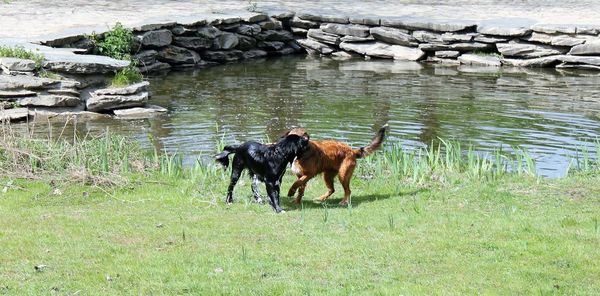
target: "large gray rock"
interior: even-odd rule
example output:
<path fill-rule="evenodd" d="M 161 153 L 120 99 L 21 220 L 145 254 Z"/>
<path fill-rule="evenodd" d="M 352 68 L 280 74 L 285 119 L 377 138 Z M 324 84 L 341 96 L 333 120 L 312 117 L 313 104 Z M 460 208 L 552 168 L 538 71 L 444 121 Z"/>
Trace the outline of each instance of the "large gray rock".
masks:
<path fill-rule="evenodd" d="M 236 49 L 242 50 L 244 51 L 249 50 L 255 47 L 257 43 L 256 39 L 253 38 L 248 36 L 242 35 L 238 35 L 238 43 L 236 47 Z"/>
<path fill-rule="evenodd" d="M 237 46 L 239 42 L 238 35 L 234 33 L 227 32 L 223 32 L 223 34 L 222 34 L 215 39 L 212 48 L 217 50 L 220 49 L 226 50 L 231 49 Z"/>
<path fill-rule="evenodd" d="M 152 64 L 156 62 L 156 58 L 158 54 L 159 53 L 155 50 L 144 50 L 132 56 L 132 59 L 136 61 L 141 65 L 148 65 Z"/>
<path fill-rule="evenodd" d="M 170 29 L 173 34 L 177 36 L 191 35 L 196 33 L 197 31 L 197 29 L 196 28 L 192 28 L 181 25 L 178 25 Z"/>
<path fill-rule="evenodd" d="M 116 109 L 112 111 L 117 117 L 122 118 L 143 118 L 152 116 L 164 113 L 168 111 L 167 109 L 159 106 L 153 105 L 148 105 L 141 107 L 136 107 L 124 109 Z"/>
<path fill-rule="evenodd" d="M 541 43 L 548 44 L 556 46 L 562 46 L 571 47 L 576 45 L 583 44 L 587 40 L 584 38 L 573 37 L 568 35 L 554 35 L 543 33 L 533 32 L 530 36 L 523 39 L 528 41 Z"/>
<path fill-rule="evenodd" d="M 0 75 L 0 90 L 11 90 L 34 89 L 46 89 L 59 87 L 61 81 L 47 78 L 43 78 L 28 76 L 24 76 L 20 75 L 18 76 Z"/>
<path fill-rule="evenodd" d="M 323 32 L 321 29 L 309 29 L 307 35 L 308 37 L 320 42 L 329 44 L 336 45 L 340 44 L 340 36 L 339 36 L 335 34 Z"/>
<path fill-rule="evenodd" d="M 327 45 L 311 39 L 298 39 L 297 42 L 303 47 L 309 50 L 311 50 L 327 55 L 332 53 L 336 50 L 334 48 Z"/>
<path fill-rule="evenodd" d="M 473 65 L 479 65 L 499 67 L 502 65 L 500 60 L 498 57 L 492 56 L 485 56 L 473 54 L 464 54 L 458 57 L 458 61 L 462 64 Z"/>
<path fill-rule="evenodd" d="M 520 43 L 497 43 L 496 46 L 498 50 L 503 56 L 508 57 L 533 58 L 535 58 L 552 55 L 556 55 L 564 53 L 564 50 L 556 48 L 550 46 L 530 44 Z"/>
<path fill-rule="evenodd" d="M 242 59 L 244 56 L 242 51 L 238 50 L 229 50 L 225 51 L 204 51 L 203 56 L 206 60 L 218 62 L 233 62 Z"/>
<path fill-rule="evenodd" d="M 555 55 L 551 56 L 547 56 L 538 58 L 528 59 L 518 59 L 502 58 L 501 60 L 503 65 L 519 67 L 552 67 L 560 62 L 559 57 L 560 59 L 561 55 Z"/>
<path fill-rule="evenodd" d="M 415 17 L 398 17 L 394 18 L 381 18 L 381 26 L 401 28 L 413 30 L 427 30 L 441 32 L 452 32 L 468 30 L 475 28 L 476 24 L 473 22 L 467 21 L 445 20 L 438 20 Z"/>
<path fill-rule="evenodd" d="M 440 34 L 427 31 L 423 31 L 420 30 L 412 32 L 413 37 L 420 42 L 425 43 L 442 43 L 442 35 Z"/>
<path fill-rule="evenodd" d="M 266 14 L 262 13 L 248 13 L 248 14 L 241 16 L 241 20 L 248 23 L 254 23 L 263 21 L 268 19 L 270 17 Z"/>
<path fill-rule="evenodd" d="M 1 67 L 6 70 L 11 71 L 22 71 L 24 72 L 31 71 L 35 70 L 36 66 L 36 62 L 32 60 L 16 58 L 15 58 L 4 57 L 0 58 L 0 67 Z"/>
<path fill-rule="evenodd" d="M 222 31 L 217 28 L 213 26 L 206 26 L 204 27 L 200 27 L 197 32 L 198 36 L 206 38 L 213 39 L 221 35 L 222 33 Z"/>
<path fill-rule="evenodd" d="M 94 55 L 59 54 L 45 54 L 45 59 L 43 63 L 43 68 L 50 71 L 64 72 L 72 74 L 102 74 L 115 72 L 130 65 L 130 61 L 119 60 L 104 56 Z"/>
<path fill-rule="evenodd" d="M 347 36 L 365 37 L 369 37 L 369 27 L 362 25 L 344 24 L 328 23 L 320 25 L 320 29 L 324 32 Z"/>
<path fill-rule="evenodd" d="M 184 48 L 171 45 L 167 47 L 162 49 L 158 53 L 158 58 L 160 61 L 172 64 L 195 64 L 202 60 L 201 59 L 199 54 L 191 50 Z"/>
<path fill-rule="evenodd" d="M 28 109 L 26 108 L 12 108 L 14 109 L 0 110 L 0 122 L 13 121 L 22 121 L 27 119 L 29 115 Z"/>
<path fill-rule="evenodd" d="M 122 87 L 111 87 L 103 89 L 99 89 L 93 92 L 94 95 L 125 95 L 134 94 L 139 92 L 146 91 L 146 90 L 150 83 L 147 81 L 141 81 L 143 82 L 136 83 L 128 86 Z"/>
<path fill-rule="evenodd" d="M 600 66 L 600 57 L 577 56 L 575 56 L 567 55 L 563 55 L 558 57 L 558 61 L 559 60 L 563 62 L 581 64 L 587 64 Z"/>
<path fill-rule="evenodd" d="M 297 17 L 294 17 L 289 23 L 291 27 L 301 28 L 304 29 L 319 28 L 319 23 L 317 22 L 305 20 L 303 20 Z"/>
<path fill-rule="evenodd" d="M 96 95 L 92 93 L 86 102 L 86 107 L 88 111 L 107 111 L 116 109 L 120 109 L 130 107 L 135 107 L 142 106 L 146 104 L 148 100 L 148 92 L 142 92 L 137 94 L 129 95 Z"/>
<path fill-rule="evenodd" d="M 82 101 L 77 97 L 72 96 L 58 95 L 49 94 L 47 95 L 41 95 L 21 98 L 17 101 L 20 106 L 24 106 L 29 107 L 33 106 L 54 107 L 74 107 L 79 105 Z"/>
<path fill-rule="evenodd" d="M 254 36 L 258 35 L 261 31 L 262 30 L 260 26 L 257 24 L 244 24 L 237 28 L 236 32 L 239 34 L 249 36 Z"/>
<path fill-rule="evenodd" d="M 324 15 L 320 13 L 310 12 L 302 12 L 297 14 L 298 18 L 305 20 L 315 21 L 325 23 L 338 23 L 345 24 L 349 23 L 349 21 L 348 17 L 340 16 L 328 15 Z"/>
<path fill-rule="evenodd" d="M 411 35 L 406 33 L 402 30 L 394 28 L 384 27 L 374 27 L 370 29 L 371 35 L 377 40 L 392 44 L 403 45 L 415 47 L 418 46 L 417 40 Z"/>
<path fill-rule="evenodd" d="M 600 32 L 600 26 L 596 25 L 578 25 L 576 31 L 577 34 L 583 34 L 594 35 L 598 35 Z"/>
<path fill-rule="evenodd" d="M 359 24 L 371 26 L 380 26 L 380 18 L 377 16 L 362 16 L 358 15 L 360 16 L 353 16 L 349 18 L 349 22 L 355 24 Z"/>
<path fill-rule="evenodd" d="M 281 22 L 276 20 L 269 20 L 267 21 L 259 22 L 258 24 L 262 30 L 279 30 L 283 29 L 283 26 Z"/>
<path fill-rule="evenodd" d="M 291 32 L 283 30 L 265 30 L 267 31 L 263 31 L 257 35 L 257 39 L 265 41 L 286 41 L 293 40 L 294 38 L 293 34 Z"/>
<path fill-rule="evenodd" d="M 556 69 L 572 69 L 587 70 L 600 71 L 600 66 L 593 65 L 587 64 L 570 64 L 566 63 L 568 64 L 560 64 L 556 66 Z"/>
<path fill-rule="evenodd" d="M 202 49 L 206 49 L 210 48 L 213 44 L 213 40 L 208 38 L 202 37 L 175 37 L 173 43 L 178 46 L 190 49 L 197 50 Z"/>
<path fill-rule="evenodd" d="M 146 46 L 159 47 L 165 46 L 171 44 L 172 40 L 172 31 L 165 29 L 159 29 L 161 30 L 149 31 L 137 37 L 140 39 L 142 45 Z"/>
<path fill-rule="evenodd" d="M 583 44 L 572 47 L 568 54 L 573 55 L 599 55 L 600 53 L 600 41 L 594 41 L 590 42 L 586 42 L 585 44 Z"/>
<path fill-rule="evenodd" d="M 427 43 L 419 44 L 419 49 L 426 51 L 443 51 L 454 50 L 463 52 L 468 51 L 473 51 L 477 50 L 484 51 L 493 49 L 493 44 L 481 43 L 475 42 L 470 43 L 459 43 L 449 44 Z"/>
<path fill-rule="evenodd" d="M 146 74 L 146 73 L 161 72 L 170 70 L 172 67 L 170 64 L 156 61 L 158 62 L 156 62 L 152 64 L 148 64 L 142 65 L 141 66 L 137 68 L 141 71 L 139 72 Z"/>
<path fill-rule="evenodd" d="M 407 60 L 416 61 L 422 58 L 426 54 L 418 48 L 413 48 L 400 45 L 391 45 L 381 42 L 357 43 L 348 43 L 344 42 L 339 45 L 342 49 L 373 57 L 388 58 L 392 58 L 398 60 Z"/>

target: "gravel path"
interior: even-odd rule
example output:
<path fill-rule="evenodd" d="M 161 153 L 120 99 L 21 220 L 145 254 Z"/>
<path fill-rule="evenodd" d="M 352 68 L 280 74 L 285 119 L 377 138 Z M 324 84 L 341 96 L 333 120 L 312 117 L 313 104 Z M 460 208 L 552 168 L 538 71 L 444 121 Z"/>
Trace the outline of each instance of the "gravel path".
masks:
<path fill-rule="evenodd" d="M 133 25 L 159 19 L 167 20 L 176 16 L 186 16 L 195 14 L 222 13 L 227 14 L 244 9 L 249 6 L 249 1 L 183 0 L 124 0 L 120 1 L 56 0 L 51 1 L 33 0 L 0 0 L 0 37 L 36 39 L 46 39 L 50 36 L 74 33 L 89 33 L 93 31 L 100 31 L 119 21 L 127 25 Z M 348 15 L 365 14 L 383 16 L 396 16 L 409 15 L 440 19 L 454 19 L 481 20 L 500 19 L 507 23 L 530 23 L 591 24 L 600 25 L 600 1 L 552 1 L 540 0 L 528 1 L 524 0 L 502 1 L 483 0 L 473 1 L 460 0 L 450 1 L 402 0 L 386 1 L 354 1 L 334 0 L 316 1 L 306 0 L 304 1 L 254 1 L 259 9 L 285 8 L 296 11 L 311 10 L 329 11 L 333 14 L 341 14 Z"/>

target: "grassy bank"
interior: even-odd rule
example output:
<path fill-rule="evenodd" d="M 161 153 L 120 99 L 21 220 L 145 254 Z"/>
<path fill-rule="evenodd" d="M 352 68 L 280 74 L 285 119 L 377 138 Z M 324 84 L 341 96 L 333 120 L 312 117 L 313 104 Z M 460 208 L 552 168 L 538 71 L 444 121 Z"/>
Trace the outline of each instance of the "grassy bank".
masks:
<path fill-rule="evenodd" d="M 4 170 L 13 173 L 0 179 L 0 294 L 61 294 L 65 295 L 166 294 L 344 295 L 453 294 L 595 294 L 600 288 L 597 277 L 600 272 L 600 181 L 594 162 L 589 162 L 589 170 L 558 180 L 541 179 L 528 172 L 527 157 L 492 154 L 484 158 L 464 153 L 412 152 L 396 147 L 361 162 L 353 182 L 352 207 L 340 207 L 341 194 L 337 191 L 328 204 L 319 204 L 309 200 L 322 194 L 326 187 L 321 180 L 310 181 L 302 206 L 294 206 L 284 197 L 285 214 L 275 215 L 269 206 L 251 203 L 250 181 L 245 177 L 236 189 L 234 205 L 228 206 L 223 203 L 228 179 L 227 172 L 214 166 L 198 165 L 193 168 L 181 168 L 178 158 L 142 152 L 124 138 L 110 136 L 58 142 L 38 140 L 34 148 L 30 139 L 21 137 L 21 142 L 9 137 L 0 142 L 0 161 Z M 73 163 L 33 161 L 70 157 L 75 150 L 80 158 L 68 159 Z M 522 160 L 521 172 L 506 173 L 504 167 Z M 288 173 L 281 188 L 288 189 L 293 179 Z"/>

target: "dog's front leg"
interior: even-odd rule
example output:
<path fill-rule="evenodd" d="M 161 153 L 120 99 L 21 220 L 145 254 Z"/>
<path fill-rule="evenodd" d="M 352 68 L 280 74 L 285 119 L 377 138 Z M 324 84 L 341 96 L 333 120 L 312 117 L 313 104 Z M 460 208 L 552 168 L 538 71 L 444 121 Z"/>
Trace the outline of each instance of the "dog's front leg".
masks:
<path fill-rule="evenodd" d="M 285 212 L 280 206 L 279 194 L 280 190 L 280 186 L 278 182 L 279 181 L 267 181 L 266 184 L 267 192 L 271 201 L 271 204 L 276 212 L 277 213 L 283 213 Z"/>

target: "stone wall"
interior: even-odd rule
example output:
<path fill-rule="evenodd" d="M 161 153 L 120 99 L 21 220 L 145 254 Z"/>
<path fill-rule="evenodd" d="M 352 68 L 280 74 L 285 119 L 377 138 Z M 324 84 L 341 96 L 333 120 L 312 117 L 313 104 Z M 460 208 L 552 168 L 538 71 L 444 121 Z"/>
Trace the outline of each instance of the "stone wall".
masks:
<path fill-rule="evenodd" d="M 506 23 L 432 20 L 415 17 L 402 17 L 390 18 L 358 16 L 353 17 L 280 11 L 267 13 L 241 13 L 237 15 L 199 15 L 149 23 L 133 28 L 135 37 L 133 59 L 144 74 L 186 68 L 198 68 L 260 57 L 285 55 L 305 52 L 342 59 L 355 57 L 382 58 L 452 64 L 465 64 L 498 67 L 504 66 L 573 68 L 600 71 L 600 27 L 580 25 L 549 25 L 539 24 L 528 26 Z M 45 55 L 42 68 L 36 68 L 33 61 L 5 58 L 0 59 L 0 110 L 0 119 L 23 119 L 33 116 L 85 115 L 126 117 L 167 111 L 160 107 L 148 105 L 149 94 L 147 82 L 121 88 L 108 88 L 112 74 L 130 63 L 92 54 L 94 43 L 85 35 L 74 35 L 46 41 L 39 45 L 11 40 L 0 40 L 0 45 L 21 46 Z"/>
<path fill-rule="evenodd" d="M 506 25 L 507 23 L 451 21 L 438 21 L 412 17 L 393 18 L 330 16 L 311 13 L 300 13 L 292 18 L 290 22 L 292 32 L 297 36 L 297 42 L 310 52 L 341 58 L 348 58 L 354 55 L 379 58 L 384 58 L 452 64 L 468 64 L 498 67 L 503 66 L 573 68 L 600 70 L 600 28 L 590 26 L 538 24 L 531 26 Z"/>

